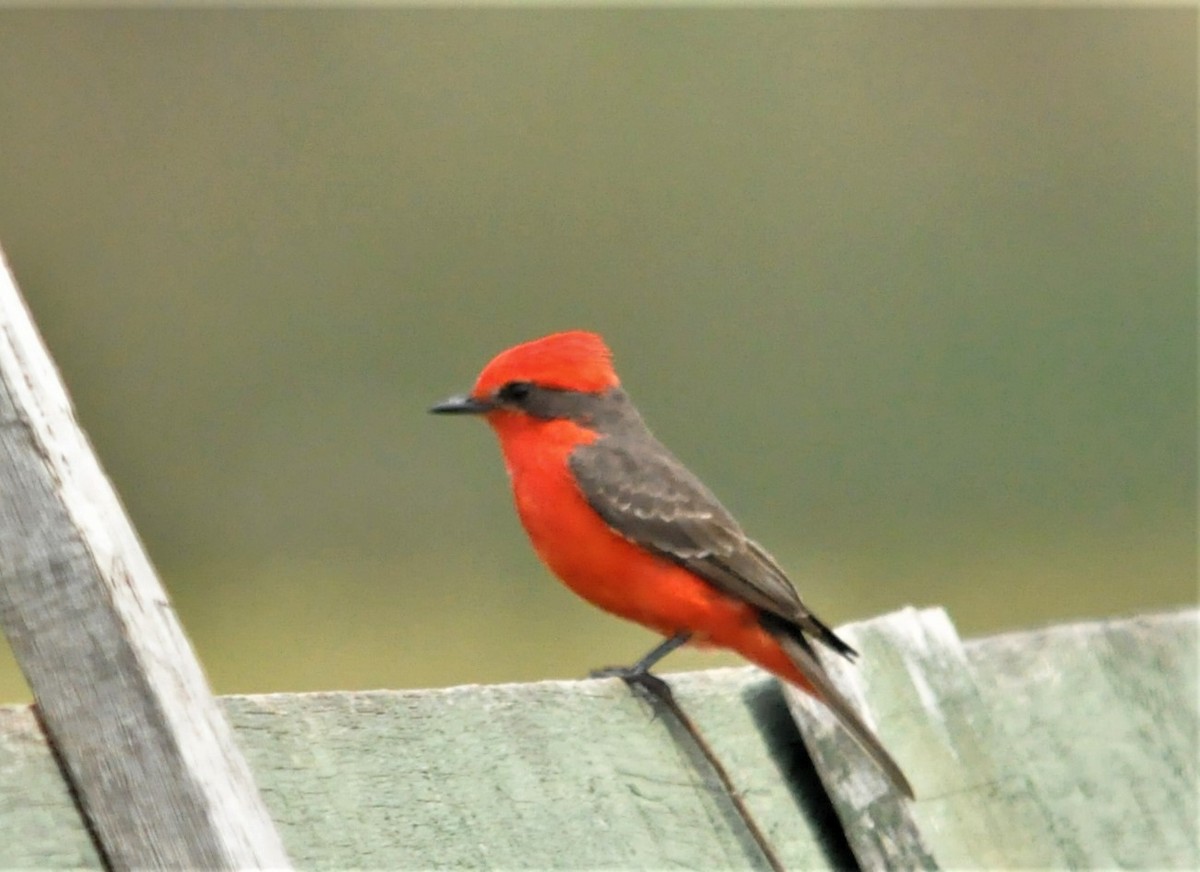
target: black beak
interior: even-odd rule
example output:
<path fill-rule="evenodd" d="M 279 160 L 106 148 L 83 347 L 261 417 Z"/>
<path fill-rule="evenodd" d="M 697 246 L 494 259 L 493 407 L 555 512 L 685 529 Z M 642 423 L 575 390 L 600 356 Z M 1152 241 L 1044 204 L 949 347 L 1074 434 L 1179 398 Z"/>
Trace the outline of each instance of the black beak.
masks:
<path fill-rule="evenodd" d="M 468 395 L 455 395 L 431 407 L 429 411 L 436 414 L 479 414 L 491 411 L 493 407 L 490 403 L 476 399 Z"/>

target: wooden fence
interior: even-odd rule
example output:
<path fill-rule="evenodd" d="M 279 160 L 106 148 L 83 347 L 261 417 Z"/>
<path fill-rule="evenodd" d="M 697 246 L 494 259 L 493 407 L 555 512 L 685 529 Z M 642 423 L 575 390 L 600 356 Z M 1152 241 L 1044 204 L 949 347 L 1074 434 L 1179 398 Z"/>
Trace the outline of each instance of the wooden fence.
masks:
<path fill-rule="evenodd" d="M 74 417 L 68 397 L 8 272 L 0 269 L 0 623 L 35 694 L 36 706 L 0 707 L 0 868 L 416 868 L 725 868 L 1200 867 L 1197 796 L 1200 721 L 1196 610 L 1056 627 L 963 642 L 943 611 L 909 609 L 842 629 L 864 655 L 861 667 L 829 664 L 913 780 L 917 802 L 900 800 L 820 707 L 749 667 L 670 676 L 683 720 L 654 698 L 637 696 L 617 680 L 464 687 L 427 691 L 214 697 L 136 535 Z"/>

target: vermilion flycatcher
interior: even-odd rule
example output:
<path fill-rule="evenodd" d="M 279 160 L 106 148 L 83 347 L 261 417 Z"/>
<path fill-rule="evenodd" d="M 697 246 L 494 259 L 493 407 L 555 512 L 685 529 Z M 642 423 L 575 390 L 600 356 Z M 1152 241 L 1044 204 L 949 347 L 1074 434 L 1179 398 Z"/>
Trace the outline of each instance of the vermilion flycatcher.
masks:
<path fill-rule="evenodd" d="M 804 605 L 784 571 L 761 546 L 749 538 L 716 497 L 651 434 L 615 376 L 609 349 L 597 334 L 571 330 L 519 345 L 500 353 L 483 369 L 469 395 L 453 397 L 431 408 L 434 413 L 483 414 L 499 438 L 519 516 L 540 559 L 572 590 L 595 606 L 664 634 L 668 638 L 622 675 L 642 675 L 671 650 L 689 642 L 728 648 L 823 701 L 902 793 L 911 797 L 912 789 L 897 764 L 831 681 L 812 648 L 814 640 L 848 659 L 857 653 Z"/>

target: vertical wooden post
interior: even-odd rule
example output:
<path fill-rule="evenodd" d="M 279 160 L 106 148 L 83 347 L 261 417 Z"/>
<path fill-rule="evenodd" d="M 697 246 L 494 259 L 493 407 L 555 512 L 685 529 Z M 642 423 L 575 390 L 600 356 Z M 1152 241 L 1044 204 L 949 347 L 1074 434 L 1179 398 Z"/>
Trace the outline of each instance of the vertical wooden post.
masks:
<path fill-rule="evenodd" d="M 115 868 L 180 868 L 239 869 L 288 866 L 289 862 L 250 772 L 136 534 L 74 415 L 70 400 L 11 275 L 0 254 L 0 624 L 33 691 L 40 715 L 109 865 Z"/>

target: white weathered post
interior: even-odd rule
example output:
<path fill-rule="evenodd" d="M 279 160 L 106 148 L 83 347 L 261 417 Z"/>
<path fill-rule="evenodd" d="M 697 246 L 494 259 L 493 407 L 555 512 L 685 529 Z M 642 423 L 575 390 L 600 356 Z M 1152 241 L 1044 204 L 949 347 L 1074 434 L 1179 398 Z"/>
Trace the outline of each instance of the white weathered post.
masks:
<path fill-rule="evenodd" d="M 128 517 L 75 418 L 68 395 L 0 253 L 0 624 L 35 695 L 40 716 L 108 864 L 114 868 L 178 868 L 235 869 L 288 867 L 288 859 L 251 774 Z"/>

